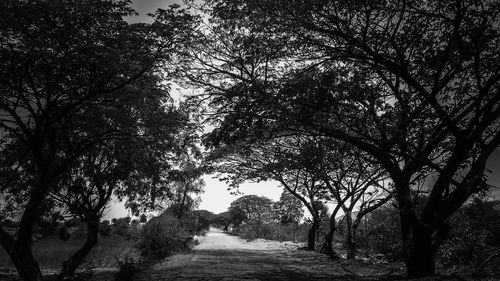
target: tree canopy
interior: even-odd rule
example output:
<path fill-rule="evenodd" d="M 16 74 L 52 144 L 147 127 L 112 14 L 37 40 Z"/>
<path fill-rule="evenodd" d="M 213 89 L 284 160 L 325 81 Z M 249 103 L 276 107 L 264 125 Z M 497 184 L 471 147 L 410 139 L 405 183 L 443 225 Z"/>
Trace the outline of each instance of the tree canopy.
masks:
<path fill-rule="evenodd" d="M 448 219 L 472 195 L 485 190 L 486 161 L 500 143 L 499 57 L 497 51 L 499 44 L 498 27 L 499 5 L 494 1 L 401 1 L 391 2 L 318 0 L 314 1 L 217 1 L 207 1 L 205 8 L 214 27 L 204 34 L 213 33 L 232 40 L 224 41 L 223 47 L 201 36 L 205 51 L 193 59 L 197 75 L 191 75 L 193 83 L 204 86 L 211 99 L 215 115 L 214 122 L 220 125 L 207 139 L 207 143 L 216 146 L 286 134 L 300 134 L 322 136 L 348 143 L 369 154 L 390 176 L 402 221 L 402 228 L 408 275 L 414 277 L 434 274 L 434 254 L 449 230 Z M 415 208 L 420 187 L 411 183 L 423 175 L 436 175 L 435 180 L 429 177 L 424 192 L 429 195 L 423 210 Z"/>
<path fill-rule="evenodd" d="M 153 24 L 128 24 L 123 18 L 135 12 L 128 6 L 130 1 L 116 0 L 88 1 L 24 1 L 11 0 L 0 3 L 0 134 L 2 139 L 1 158 L 9 161 L 3 162 L 0 192 L 6 200 L 2 204 L 2 214 L 12 211 L 20 221 L 15 236 L 0 227 L 0 243 L 8 252 L 22 280 L 42 280 L 42 274 L 32 252 L 33 226 L 44 213 L 52 210 L 52 198 L 58 198 L 71 212 L 91 208 L 94 214 L 101 213 L 117 180 L 123 180 L 124 175 L 149 170 L 152 174 L 167 167 L 177 144 L 177 135 L 182 127 L 188 127 L 184 113 L 173 106 L 168 97 L 168 90 L 159 78 L 171 75 L 168 71 L 158 72 L 158 66 L 169 67 L 176 51 L 188 40 L 195 20 L 184 10 L 174 7 L 156 12 Z M 149 169 L 132 166 L 125 167 L 127 160 L 140 160 L 148 160 L 133 162 Z M 150 198 L 155 196 L 144 189 L 142 196 Z M 140 190 L 139 185 L 128 185 L 129 190 Z M 103 182 L 98 183 L 94 172 L 99 172 Z M 128 152 L 133 152 L 128 159 L 118 154 Z M 74 186 L 61 185 L 61 180 Z M 109 170 L 103 169 L 109 163 Z M 155 192 L 162 189 L 151 188 Z"/>

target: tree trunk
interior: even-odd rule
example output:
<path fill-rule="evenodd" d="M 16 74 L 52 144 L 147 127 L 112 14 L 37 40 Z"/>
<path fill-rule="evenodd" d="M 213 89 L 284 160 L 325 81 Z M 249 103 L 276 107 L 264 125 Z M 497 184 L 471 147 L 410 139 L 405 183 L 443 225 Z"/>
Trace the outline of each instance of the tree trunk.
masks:
<path fill-rule="evenodd" d="M 336 221 L 335 218 L 336 212 L 334 212 L 330 217 L 330 227 L 329 231 L 325 236 L 325 241 L 323 247 L 323 248 L 325 252 L 330 258 L 335 259 L 339 259 L 340 257 L 333 249 L 333 240 L 334 234 L 337 229 Z"/>
<path fill-rule="evenodd" d="M 89 253 L 93 247 L 98 243 L 99 219 L 94 218 L 87 220 L 87 238 L 84 244 L 76 253 L 63 263 L 63 267 L 58 277 L 59 280 L 64 280 L 65 277 L 72 276 L 78 267 L 82 264 Z"/>
<path fill-rule="evenodd" d="M 186 187 L 183 193 L 183 196 L 179 206 L 178 216 L 177 216 L 179 220 L 181 220 L 183 215 L 183 211 L 187 195 L 187 187 Z"/>
<path fill-rule="evenodd" d="M 32 248 L 33 236 L 33 226 L 40 213 L 40 207 L 45 197 L 47 191 L 50 187 L 50 178 L 47 171 L 44 172 L 40 178 L 38 184 L 33 189 L 31 196 L 27 203 L 20 222 L 17 237 L 17 241 L 14 242 L 8 251 L 21 279 L 25 281 L 37 281 L 44 280 L 38 263 L 33 254 Z"/>
<path fill-rule="evenodd" d="M 313 250 L 315 249 L 316 233 L 319 227 L 320 222 L 316 219 L 313 219 L 313 222 L 309 231 L 308 236 L 308 244 L 307 249 L 309 250 Z"/>
<path fill-rule="evenodd" d="M 33 256 L 31 248 L 31 243 L 28 247 L 26 244 L 16 248 L 8 252 L 11 258 L 21 279 L 25 281 L 39 281 L 44 280 L 38 263 Z"/>
<path fill-rule="evenodd" d="M 432 241 L 432 232 L 419 221 L 414 214 L 406 215 L 401 213 L 402 230 L 403 238 L 403 247 L 408 278 L 417 278 L 431 276 L 435 275 L 435 257 L 436 249 Z"/>
<path fill-rule="evenodd" d="M 356 254 L 356 245 L 355 238 L 354 234 L 352 230 L 348 230 L 346 235 L 347 253 L 347 259 L 354 259 Z"/>
<path fill-rule="evenodd" d="M 355 256 L 355 246 L 354 233 L 352 217 L 352 210 L 350 209 L 345 209 L 344 212 L 345 212 L 346 228 L 346 242 L 347 254 L 346 258 L 349 259 L 353 259 Z"/>

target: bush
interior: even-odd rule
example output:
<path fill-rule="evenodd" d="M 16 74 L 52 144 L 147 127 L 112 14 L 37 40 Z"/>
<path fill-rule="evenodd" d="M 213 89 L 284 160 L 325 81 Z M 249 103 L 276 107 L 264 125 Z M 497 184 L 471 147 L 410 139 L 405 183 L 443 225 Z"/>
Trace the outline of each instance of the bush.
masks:
<path fill-rule="evenodd" d="M 387 257 L 391 261 L 399 261 L 403 260 L 403 248 L 401 236 L 401 228 L 399 214 L 395 208 L 389 207 L 383 207 L 372 212 L 369 217 L 369 237 L 364 237 L 371 241 L 371 246 L 376 253 L 380 253 Z"/>
<path fill-rule="evenodd" d="M 486 243 L 489 237 L 489 232 L 482 230 L 474 230 L 469 227 L 460 227 L 460 229 L 441 246 L 439 251 L 442 264 L 449 266 L 456 265 L 478 265 L 486 256 L 488 252 L 488 247 Z"/>
<path fill-rule="evenodd" d="M 470 208 L 476 208 L 472 205 L 462 209 L 458 212 L 450 219 L 450 223 L 453 227 L 451 232 L 446 242 L 440 247 L 439 252 L 440 261 L 446 266 L 461 265 L 465 265 L 474 266 L 479 264 L 489 254 L 491 247 L 488 242 L 491 242 L 492 234 L 483 226 L 476 225 L 479 218 L 470 215 L 476 212 L 471 212 Z"/>
<path fill-rule="evenodd" d="M 187 230 L 180 226 L 179 222 L 176 218 L 169 214 L 162 214 L 161 216 L 151 219 L 142 229 L 137 246 L 140 251 L 142 256 L 149 259 L 156 260 L 162 259 L 176 252 L 188 251 L 191 250 L 194 245 L 193 237 L 189 233 Z"/>
<path fill-rule="evenodd" d="M 283 224 L 277 222 L 271 223 L 259 225 L 253 224 L 246 224 L 233 228 L 232 233 L 237 235 L 244 239 L 248 239 L 251 240 L 259 238 L 281 241 L 286 241 L 303 242 L 307 241 L 308 224 L 296 225 L 298 224 Z"/>
<path fill-rule="evenodd" d="M 112 231 L 111 225 L 109 221 L 107 220 L 103 220 L 105 221 L 100 222 L 99 230 L 99 234 L 106 237 L 110 235 Z"/>
<path fill-rule="evenodd" d="M 116 274 L 115 277 L 115 281 L 131 281 L 135 280 L 135 276 L 140 272 L 140 265 L 139 267 L 140 262 L 129 256 L 127 256 L 122 259 L 117 259 L 119 270 Z"/>
<path fill-rule="evenodd" d="M 112 220 L 112 224 L 113 234 L 124 237 L 124 238 L 128 239 L 132 239 L 133 237 L 130 233 L 130 224 L 131 218 L 127 216 L 122 218 Z"/>

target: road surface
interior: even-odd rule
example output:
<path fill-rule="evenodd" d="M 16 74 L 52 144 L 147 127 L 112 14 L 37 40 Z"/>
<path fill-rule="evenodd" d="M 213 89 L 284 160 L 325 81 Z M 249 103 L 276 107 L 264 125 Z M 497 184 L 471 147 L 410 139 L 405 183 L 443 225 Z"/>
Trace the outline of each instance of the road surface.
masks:
<path fill-rule="evenodd" d="M 168 280 L 279 280 L 336 280 L 330 274 L 319 274 L 312 268 L 304 266 L 304 260 L 300 259 L 294 259 L 289 256 L 281 254 L 277 250 L 268 249 L 257 244 L 250 243 L 238 237 L 229 235 L 217 229 L 211 229 L 206 236 L 202 238 L 199 245 L 195 247 L 194 253 L 188 262 L 170 275 Z"/>

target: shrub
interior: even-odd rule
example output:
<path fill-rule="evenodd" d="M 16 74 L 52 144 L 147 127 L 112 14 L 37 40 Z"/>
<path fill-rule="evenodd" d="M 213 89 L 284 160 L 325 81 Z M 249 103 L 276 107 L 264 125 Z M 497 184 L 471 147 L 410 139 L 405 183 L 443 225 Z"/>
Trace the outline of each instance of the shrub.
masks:
<path fill-rule="evenodd" d="M 488 230 L 478 226 L 476 222 L 477 218 L 474 216 L 470 216 L 471 211 L 466 209 L 474 206 L 469 206 L 464 208 L 458 212 L 450 219 L 450 223 L 453 227 L 451 232 L 446 242 L 439 248 L 439 256 L 442 263 L 447 266 L 458 265 L 477 265 L 488 255 L 490 247 L 488 244 L 490 241 L 492 235 Z"/>
<path fill-rule="evenodd" d="M 99 230 L 99 234 L 106 237 L 110 235 L 112 231 L 111 225 L 109 221 L 107 220 L 103 220 L 105 221 L 100 222 Z"/>
<path fill-rule="evenodd" d="M 130 234 L 130 224 L 131 218 L 127 216 L 122 218 L 112 220 L 112 225 L 113 233 L 128 239 L 131 239 L 132 237 Z"/>
<path fill-rule="evenodd" d="M 119 270 L 116 274 L 115 277 L 115 281 L 132 281 L 136 278 L 135 277 L 140 270 L 139 261 L 129 256 L 126 256 L 122 259 L 117 259 Z"/>
<path fill-rule="evenodd" d="M 259 225 L 255 224 L 246 224 L 233 228 L 232 233 L 237 235 L 242 238 L 251 240 L 259 238 L 281 241 L 287 241 L 302 242 L 307 241 L 308 224 L 296 225 L 298 224 L 283 224 L 276 222 Z"/>
<path fill-rule="evenodd" d="M 488 251 L 488 247 L 486 243 L 489 237 L 489 232 L 482 230 L 474 230 L 470 227 L 460 227 L 459 231 L 456 231 L 440 248 L 440 252 L 441 262 L 445 265 L 449 266 L 456 265 L 477 265 L 485 258 Z"/>
<path fill-rule="evenodd" d="M 369 217 L 369 233 L 370 238 L 367 237 L 370 241 L 374 251 L 378 253 L 382 254 L 392 261 L 401 261 L 403 258 L 403 249 L 401 237 L 401 231 L 400 220 L 398 212 L 395 208 L 387 207 L 383 207 L 371 213 Z"/>
<path fill-rule="evenodd" d="M 470 203 L 464 206 L 453 216 L 450 218 L 449 223 L 452 226 L 450 234 L 446 242 L 440 247 L 439 252 L 440 261 L 447 266 L 461 265 L 475 267 L 485 260 L 495 249 L 500 244 L 498 236 L 500 235 L 500 205 L 498 201 L 485 201 L 478 197 Z"/>
<path fill-rule="evenodd" d="M 156 260 L 162 259 L 176 252 L 187 251 L 191 250 L 194 245 L 193 237 L 189 233 L 187 230 L 180 226 L 179 222 L 176 218 L 169 214 L 163 214 L 160 216 L 152 219 L 145 225 L 141 231 L 137 246 L 140 251 L 142 256 L 149 259 Z"/>

